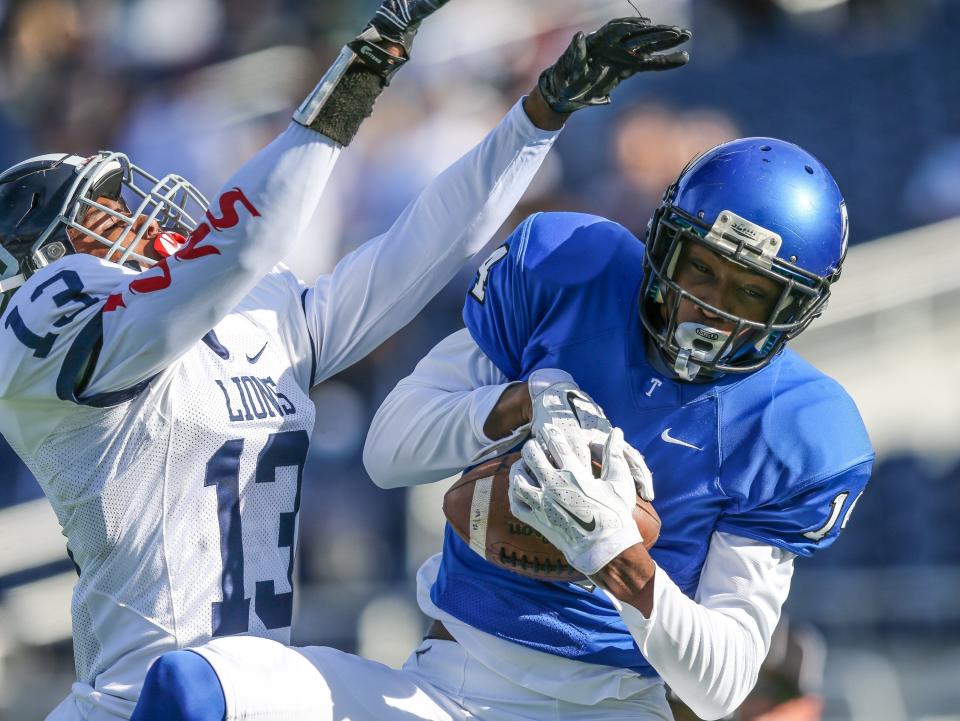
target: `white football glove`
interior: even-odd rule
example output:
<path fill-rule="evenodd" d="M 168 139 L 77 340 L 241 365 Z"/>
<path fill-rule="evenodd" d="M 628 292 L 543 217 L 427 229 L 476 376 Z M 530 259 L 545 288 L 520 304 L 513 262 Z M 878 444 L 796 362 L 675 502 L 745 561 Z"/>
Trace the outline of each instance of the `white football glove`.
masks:
<path fill-rule="evenodd" d="M 560 430 L 566 438 L 575 455 L 588 467 L 592 456 L 599 459 L 613 427 L 600 406 L 578 386 L 569 373 L 560 369 L 547 368 L 534 371 L 527 380 L 533 408 L 530 432 L 533 438 L 541 437 L 545 426 L 549 424 Z M 637 494 L 649 502 L 654 498 L 652 477 L 640 453 L 631 446 L 624 443 L 624 455 L 633 474 Z"/>
<path fill-rule="evenodd" d="M 589 465 L 591 447 L 598 457 L 613 426 L 597 403 L 576 384 L 570 374 L 560 369 L 548 369 L 535 370 L 527 380 L 532 401 L 532 419 L 530 432 L 533 438 L 541 437 L 544 426 L 549 424 L 560 430 L 567 438 L 574 453 L 585 463 Z"/>
<path fill-rule="evenodd" d="M 569 563 L 587 576 L 595 574 L 623 551 L 643 540 L 632 514 L 636 503 L 635 473 L 626 457 L 622 431 L 617 428 L 610 432 L 603 447 L 602 473 L 598 480 L 593 475 L 585 442 L 580 442 L 581 449 L 575 450 L 563 430 L 546 422 L 537 437 L 524 443 L 521 458 L 510 469 L 509 500 L 513 515 L 537 530 L 564 554 Z"/>

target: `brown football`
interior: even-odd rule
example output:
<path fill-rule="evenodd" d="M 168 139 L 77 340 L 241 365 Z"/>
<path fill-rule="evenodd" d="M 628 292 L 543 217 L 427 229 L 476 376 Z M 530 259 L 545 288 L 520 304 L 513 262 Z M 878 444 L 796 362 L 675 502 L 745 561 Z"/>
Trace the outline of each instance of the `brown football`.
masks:
<path fill-rule="evenodd" d="M 546 581 L 583 581 L 585 576 L 568 564 L 562 553 L 531 526 L 516 519 L 511 513 L 508 496 L 509 469 L 520 456 L 518 451 L 485 462 L 464 473 L 461 477 L 445 494 L 443 508 L 447 520 L 458 535 L 477 553 L 493 564 L 525 576 Z M 638 496 L 633 515 L 647 548 L 653 546 L 659 535 L 660 519 L 652 505 Z M 599 463 L 594 460 L 594 473 L 599 476 Z"/>

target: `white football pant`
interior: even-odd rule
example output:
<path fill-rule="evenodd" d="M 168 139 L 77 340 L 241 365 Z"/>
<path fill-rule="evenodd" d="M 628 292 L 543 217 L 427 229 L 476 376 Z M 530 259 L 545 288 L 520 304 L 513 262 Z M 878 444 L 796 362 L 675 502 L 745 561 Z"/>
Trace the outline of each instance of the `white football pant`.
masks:
<path fill-rule="evenodd" d="M 639 721 L 673 721 L 661 683 L 651 687 L 644 693 L 626 700 L 610 700 L 596 706 L 579 705 L 555 699 L 521 687 L 471 658 L 457 642 L 425 639 L 399 670 L 327 647 L 288 647 L 267 639 L 245 636 L 219 638 L 195 650 L 210 662 L 219 677 L 226 697 L 227 721 L 469 721 L 528 721 L 631 719 Z"/>

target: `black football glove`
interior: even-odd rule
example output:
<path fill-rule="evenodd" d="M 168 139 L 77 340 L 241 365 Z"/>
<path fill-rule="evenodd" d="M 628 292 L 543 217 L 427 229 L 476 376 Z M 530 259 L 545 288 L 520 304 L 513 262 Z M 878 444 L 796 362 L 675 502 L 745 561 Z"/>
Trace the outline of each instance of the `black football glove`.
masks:
<path fill-rule="evenodd" d="M 569 113 L 591 105 L 603 105 L 611 102 L 610 94 L 619 83 L 639 72 L 667 70 L 687 64 L 689 57 L 686 50 L 657 55 L 660 51 L 673 49 L 689 40 L 692 32 L 675 26 L 653 25 L 647 17 L 630 17 L 612 20 L 596 31 L 586 36 L 580 31 L 575 35 L 570 45 L 556 63 L 541 74 L 539 81 L 540 92 L 553 110 L 559 113 Z"/>
<path fill-rule="evenodd" d="M 450 0 L 385 0 L 377 11 L 368 26 L 374 27 L 382 38 L 402 45 L 409 56 L 413 39 L 422 20 L 446 4 Z"/>
<path fill-rule="evenodd" d="M 388 83 L 396 72 L 409 58 L 414 37 L 422 21 L 451 0 L 384 0 L 373 17 L 358 36 L 347 44 L 361 62 L 379 74 L 385 87 Z M 404 50 L 404 57 L 395 57 L 380 45 L 384 41 L 389 41 L 401 45 Z"/>

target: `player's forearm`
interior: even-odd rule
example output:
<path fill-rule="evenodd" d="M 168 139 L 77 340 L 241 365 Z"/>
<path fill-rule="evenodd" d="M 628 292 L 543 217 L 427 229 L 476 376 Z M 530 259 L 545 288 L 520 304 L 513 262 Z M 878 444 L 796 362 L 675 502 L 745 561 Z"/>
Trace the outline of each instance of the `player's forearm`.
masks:
<path fill-rule="evenodd" d="M 624 551 L 592 578 L 598 585 L 623 603 L 628 604 L 639 611 L 646 617 L 650 616 L 653 609 L 655 572 L 657 567 L 643 544 L 637 544 Z"/>
<path fill-rule="evenodd" d="M 483 429 L 484 435 L 491 440 L 498 440 L 508 437 L 517 429 L 530 423 L 532 418 L 532 403 L 527 383 L 512 383 L 503 390 L 484 422 Z"/>
<path fill-rule="evenodd" d="M 539 87 L 535 87 L 524 100 L 524 109 L 529 119 L 539 128 L 546 130 L 554 131 L 562 129 L 571 113 L 558 113 L 551 108 L 544 98 Z"/>
<path fill-rule="evenodd" d="M 364 447 L 364 463 L 371 478 L 381 487 L 390 488 L 431 482 L 453 475 L 474 462 L 491 443 L 482 430 L 483 422 L 502 393 L 507 380 L 500 370 L 483 354 L 465 328 L 444 339 L 419 362 L 411 375 L 401 381 L 386 398 L 373 419 Z"/>
<path fill-rule="evenodd" d="M 682 700 L 704 719 L 720 718 L 732 712 L 752 689 L 778 620 L 781 606 L 788 593 L 792 571 L 792 555 L 763 544 L 722 534 L 715 534 L 704 568 L 696 601 L 687 597 L 661 568 L 654 567 L 654 576 L 645 582 L 646 571 L 627 571 L 621 588 L 612 582 L 623 619 L 645 657 Z M 648 590 L 652 592 L 647 606 L 643 595 Z M 641 598 L 633 594 L 634 586 L 640 588 Z"/>
<path fill-rule="evenodd" d="M 743 622 L 720 611 L 708 609 L 685 596 L 659 568 L 653 582 L 655 610 L 650 618 L 631 605 L 622 605 L 621 614 L 645 657 L 669 686 L 699 717 L 708 720 L 722 718 L 735 710 L 754 686 L 766 650 L 758 637 Z"/>
<path fill-rule="evenodd" d="M 467 467 L 489 442 L 477 435 L 475 417 L 490 400 L 500 394 L 500 386 L 490 386 L 468 391 L 450 391 L 401 382 L 384 402 L 371 424 L 363 456 L 367 472 L 377 485 L 384 488 L 403 487 L 433 482 L 455 475 Z"/>
<path fill-rule="evenodd" d="M 239 187 L 258 212 L 231 229 L 231 233 L 221 232 L 224 241 L 236 245 L 238 256 L 256 266 L 256 272 L 261 276 L 276 264 L 302 236 L 317 207 L 342 148 L 328 138 L 292 122 L 276 140 L 257 154 L 224 184 L 224 193 Z"/>
<path fill-rule="evenodd" d="M 509 215 L 532 180 L 556 138 L 556 133 L 536 129 L 518 104 L 485 140 L 436 178 L 404 212 L 385 234 L 367 243 L 340 261 L 327 282 L 327 295 L 337 298 L 337 304 L 327 304 L 315 330 L 322 331 L 323 342 L 319 343 L 318 378 L 328 377 L 366 354 L 406 324 L 487 243 Z"/>

